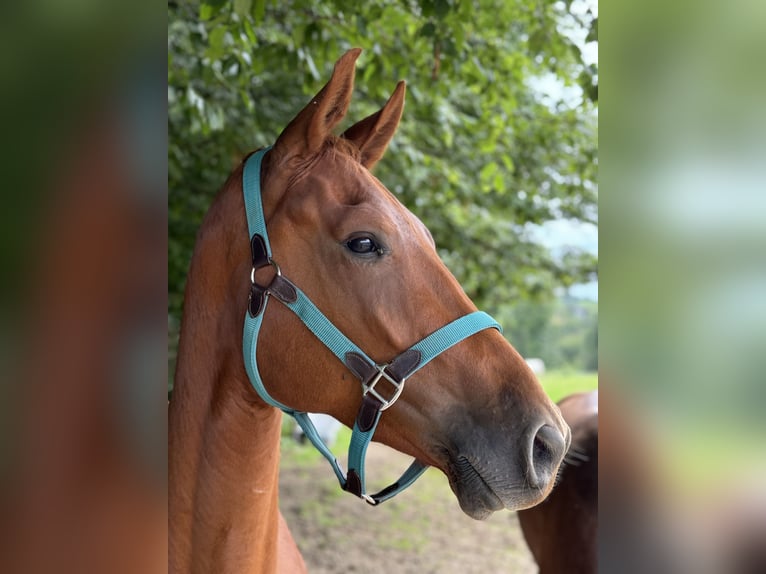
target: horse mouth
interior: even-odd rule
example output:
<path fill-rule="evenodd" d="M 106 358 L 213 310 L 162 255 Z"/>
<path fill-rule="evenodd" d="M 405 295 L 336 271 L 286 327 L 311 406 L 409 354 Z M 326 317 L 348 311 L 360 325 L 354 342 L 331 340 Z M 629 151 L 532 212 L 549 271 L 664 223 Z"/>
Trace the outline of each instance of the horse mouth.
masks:
<path fill-rule="evenodd" d="M 449 459 L 447 475 L 450 485 L 457 498 L 463 512 L 472 518 L 478 520 L 484 520 L 494 512 L 505 508 L 505 504 L 472 463 L 463 455 Z"/>

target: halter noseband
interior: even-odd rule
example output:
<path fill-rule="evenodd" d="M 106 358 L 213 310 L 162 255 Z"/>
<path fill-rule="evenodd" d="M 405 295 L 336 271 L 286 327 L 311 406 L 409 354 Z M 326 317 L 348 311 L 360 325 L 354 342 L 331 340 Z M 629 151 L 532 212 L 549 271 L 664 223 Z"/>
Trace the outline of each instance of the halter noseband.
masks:
<path fill-rule="evenodd" d="M 495 328 L 501 331 L 500 325 L 486 313 L 477 311 L 466 315 L 440 328 L 397 356 L 388 363 L 380 365 L 371 359 L 342 333 L 311 301 L 302 291 L 283 276 L 277 263 L 272 259 L 262 205 L 260 179 L 262 158 L 271 148 L 265 148 L 251 155 L 245 163 L 243 174 L 243 189 L 252 253 L 251 292 L 244 324 L 243 348 L 246 371 L 254 388 L 263 400 L 293 417 L 312 443 L 330 463 L 342 488 L 375 505 L 394 496 L 409 486 L 426 470 L 427 466 L 415 460 L 397 481 L 376 494 L 367 495 L 365 485 L 365 455 L 383 411 L 391 407 L 401 394 L 407 378 L 440 354 L 464 339 L 484 329 Z M 258 370 L 256 357 L 258 336 L 270 296 L 281 302 L 296 314 L 313 334 L 361 381 L 363 398 L 354 425 L 348 453 L 348 472 L 344 473 L 335 457 L 320 437 L 307 413 L 290 408 L 271 397 L 266 390 Z M 255 283 L 255 270 L 271 265 L 276 273 L 268 287 Z"/>

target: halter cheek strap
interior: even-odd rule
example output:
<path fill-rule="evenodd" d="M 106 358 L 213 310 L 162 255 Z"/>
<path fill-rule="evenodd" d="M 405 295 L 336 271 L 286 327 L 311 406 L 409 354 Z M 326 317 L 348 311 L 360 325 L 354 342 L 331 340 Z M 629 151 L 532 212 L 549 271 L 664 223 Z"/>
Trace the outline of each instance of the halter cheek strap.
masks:
<path fill-rule="evenodd" d="M 442 327 L 400 354 L 388 363 L 380 365 L 371 359 L 339 330 L 311 301 L 302 291 L 283 276 L 279 267 L 272 258 L 262 206 L 260 180 L 262 158 L 270 147 L 252 154 L 246 162 L 243 174 L 243 189 L 252 252 L 251 292 L 244 324 L 243 345 L 245 367 L 253 387 L 263 400 L 293 417 L 312 443 L 330 463 L 342 488 L 375 505 L 392 497 L 408 487 L 426 470 L 427 466 L 415 460 L 396 482 L 375 494 L 367 494 L 365 483 L 365 460 L 367 449 L 383 412 L 394 404 L 403 391 L 407 379 L 437 356 L 469 336 L 488 328 L 501 329 L 499 324 L 487 314 L 479 311 L 468 314 Z M 272 297 L 293 311 L 313 334 L 353 373 L 360 379 L 362 387 L 362 402 L 354 424 L 348 454 L 348 473 L 344 472 L 334 455 L 322 440 L 307 413 L 295 410 L 270 396 L 264 385 L 257 366 L 257 343 L 266 307 Z M 276 273 L 268 286 L 256 284 L 255 270 L 271 265 Z"/>

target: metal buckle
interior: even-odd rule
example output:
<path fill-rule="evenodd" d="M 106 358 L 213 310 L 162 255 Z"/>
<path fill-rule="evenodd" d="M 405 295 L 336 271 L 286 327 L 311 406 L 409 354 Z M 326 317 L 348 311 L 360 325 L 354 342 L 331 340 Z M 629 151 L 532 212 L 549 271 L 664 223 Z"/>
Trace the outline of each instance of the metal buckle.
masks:
<path fill-rule="evenodd" d="M 375 365 L 378 372 L 369 384 L 364 385 L 363 396 L 369 393 L 371 394 L 382 403 L 381 411 L 388 409 L 399 397 L 403 390 L 406 378 L 399 382 L 394 379 L 384 371 L 388 365 L 382 365 L 384 366 Z M 391 399 L 385 399 L 375 388 L 377 384 L 383 378 L 395 387 L 396 391 Z"/>

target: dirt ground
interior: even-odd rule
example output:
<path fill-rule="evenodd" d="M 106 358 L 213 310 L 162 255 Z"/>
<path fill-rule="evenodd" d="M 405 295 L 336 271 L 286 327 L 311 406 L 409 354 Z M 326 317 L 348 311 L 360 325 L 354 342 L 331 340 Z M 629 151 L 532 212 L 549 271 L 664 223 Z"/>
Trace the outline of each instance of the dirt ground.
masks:
<path fill-rule="evenodd" d="M 493 514 L 487 521 L 475 521 L 462 513 L 444 475 L 438 470 L 430 469 L 409 489 L 378 507 L 373 507 L 340 489 L 332 471 L 324 459 L 301 460 L 299 456 L 283 456 L 280 478 L 280 507 L 312 574 L 359 573 L 369 574 L 412 573 L 482 573 L 536 573 L 537 569 L 521 533 L 515 513 L 505 511 Z M 377 490 L 394 481 L 412 460 L 382 445 L 372 443 L 369 448 L 367 465 L 368 489 Z"/>

